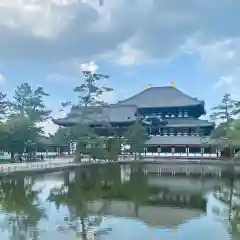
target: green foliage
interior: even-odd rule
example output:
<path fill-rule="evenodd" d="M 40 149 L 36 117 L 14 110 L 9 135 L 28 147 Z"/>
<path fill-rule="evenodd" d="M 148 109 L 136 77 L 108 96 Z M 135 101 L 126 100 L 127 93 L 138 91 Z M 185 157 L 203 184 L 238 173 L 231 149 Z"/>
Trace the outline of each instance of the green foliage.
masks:
<path fill-rule="evenodd" d="M 215 139 L 222 138 L 226 138 L 234 140 L 239 140 L 240 142 L 240 120 L 230 120 L 232 121 L 222 123 L 215 129 L 214 130 L 211 135 L 211 138 Z"/>
<path fill-rule="evenodd" d="M 37 141 L 37 139 L 41 133 L 42 133 L 41 128 L 35 126 L 33 122 L 28 118 L 19 116 L 12 116 L 11 118 L 6 121 L 6 122 L 1 124 L 0 129 L 0 136 L 1 134 L 0 142 L 3 142 L 2 143 L 1 147 L 6 151 L 13 153 L 23 153 L 24 149 L 30 145 L 31 144 Z"/>
<path fill-rule="evenodd" d="M 72 107 L 71 113 L 68 115 L 77 119 L 78 119 L 78 123 L 71 130 L 71 136 L 77 140 L 77 152 L 88 153 L 92 157 L 96 158 L 101 157 L 105 155 L 105 151 L 102 146 L 104 144 L 103 139 L 101 139 L 89 125 L 93 122 L 108 128 L 112 127 L 108 123 L 107 119 L 103 120 L 103 112 L 102 108 L 108 105 L 101 98 L 103 94 L 112 90 L 110 87 L 101 86 L 100 81 L 110 77 L 105 75 L 88 71 L 83 71 L 84 79 L 84 83 L 77 87 L 73 90 L 78 94 L 78 102 L 74 106 L 71 102 L 63 103 L 62 104 L 63 107 L 71 105 Z M 91 144 L 91 148 L 86 149 L 85 146 Z"/>
<path fill-rule="evenodd" d="M 222 99 L 221 103 L 219 105 L 212 108 L 213 113 L 209 116 L 213 119 L 211 120 L 219 120 L 227 122 L 232 119 L 237 115 L 239 114 L 240 110 L 240 103 L 237 101 L 236 101 L 231 98 L 230 94 L 225 94 Z"/>
<path fill-rule="evenodd" d="M 1 92 L 0 93 L 0 120 L 3 120 L 5 117 L 7 112 L 8 106 L 8 101 L 6 99 L 6 94 L 5 94 Z"/>
<path fill-rule="evenodd" d="M 106 156 L 105 158 L 109 160 L 116 161 L 118 160 L 118 156 L 121 150 L 122 139 L 121 138 L 117 136 L 113 136 L 113 137 L 108 139 L 107 143 L 107 147 Z"/>
<path fill-rule="evenodd" d="M 79 86 L 77 86 L 74 90 L 74 92 L 78 93 L 78 100 L 79 98 L 78 105 L 81 106 L 101 106 L 106 104 L 105 102 L 101 100 L 101 96 L 105 93 L 114 90 L 112 89 L 107 87 L 101 86 L 98 84 L 99 81 L 104 79 L 109 78 L 109 76 L 97 73 L 94 73 L 90 71 L 83 71 L 84 78 L 85 82 Z"/>
<path fill-rule="evenodd" d="M 6 99 L 6 94 L 0 93 L 0 119 L 5 119 L 0 125 L 0 139 L 1 149 L 10 152 L 13 158 L 14 153 L 23 153 L 24 149 L 30 145 L 35 144 L 37 140 L 42 133 L 41 127 L 37 127 L 37 123 L 44 121 L 48 118 L 51 111 L 47 110 L 44 103 L 44 97 L 50 96 L 44 92 L 43 88 L 41 87 L 34 89 L 27 83 L 24 83 L 17 87 L 14 93 L 13 100 L 8 102 Z"/>
<path fill-rule="evenodd" d="M 239 145 L 240 141 L 240 127 L 239 120 L 235 120 L 240 112 L 240 102 L 232 99 L 230 95 L 231 94 L 224 94 L 221 104 L 211 109 L 214 111 L 211 115 L 212 120 L 220 120 L 220 124 L 213 130 L 210 137 L 212 138 L 219 147 L 225 147 L 231 142 L 232 145 Z M 227 141 L 225 140 L 223 139 L 227 139 Z"/>
<path fill-rule="evenodd" d="M 145 151 L 144 150 L 146 141 L 149 139 L 149 136 L 146 129 L 142 124 L 140 121 L 136 121 L 135 123 L 130 126 L 124 134 L 124 138 L 127 139 L 127 143 L 131 146 L 130 151 L 130 152 L 139 153 L 139 154 Z"/>
<path fill-rule="evenodd" d="M 44 102 L 44 97 L 46 97 L 50 95 L 46 93 L 45 93 L 42 87 L 37 87 L 39 88 L 33 89 L 28 83 L 24 83 L 17 87 L 14 94 L 13 99 L 14 100 L 9 103 L 12 116 L 13 115 L 17 115 L 27 117 L 32 121 L 35 122 L 41 122 L 47 120 L 51 112 L 50 110 L 46 110 L 46 108 Z"/>
<path fill-rule="evenodd" d="M 228 124 L 229 123 L 224 122 L 220 124 L 212 131 L 211 136 L 211 138 L 216 139 L 217 139 L 221 137 L 225 137 L 227 136 Z"/>
<path fill-rule="evenodd" d="M 53 143 L 59 145 L 68 145 L 70 142 L 71 141 L 75 139 L 72 129 L 72 128 L 67 127 L 65 128 L 60 127 L 52 137 Z"/>

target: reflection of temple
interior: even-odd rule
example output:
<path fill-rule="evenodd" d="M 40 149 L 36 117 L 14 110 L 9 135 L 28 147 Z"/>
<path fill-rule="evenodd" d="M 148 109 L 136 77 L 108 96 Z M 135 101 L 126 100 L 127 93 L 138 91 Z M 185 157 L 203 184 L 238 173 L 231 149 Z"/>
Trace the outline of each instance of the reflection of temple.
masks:
<path fill-rule="evenodd" d="M 152 193 L 149 194 L 147 199 L 142 202 L 138 197 L 133 201 L 116 197 L 103 200 L 97 200 L 88 204 L 88 208 L 93 215 L 100 212 L 105 215 L 111 215 L 115 217 L 136 218 L 144 222 L 150 226 L 161 226 L 166 227 L 177 226 L 193 218 L 199 217 L 206 209 L 206 202 L 204 198 L 204 193 L 208 188 L 212 188 L 215 182 L 210 182 L 203 188 L 201 179 L 196 180 L 183 178 L 174 178 L 156 177 L 146 176 L 148 187 Z M 130 166 L 124 168 L 126 169 L 121 168 L 121 173 L 122 183 L 125 184 L 131 182 L 132 171 Z M 141 182 L 139 182 L 139 183 L 141 187 Z"/>
<path fill-rule="evenodd" d="M 64 180 L 65 184 L 70 184 L 71 181 L 76 181 L 77 186 L 84 186 L 82 191 L 86 190 L 86 193 L 82 192 L 85 200 L 88 211 L 88 215 L 104 216 L 111 215 L 115 217 L 133 218 L 138 219 L 152 226 L 177 226 L 199 216 L 206 211 L 206 202 L 203 197 L 203 193 L 201 185 L 201 179 L 195 181 L 194 185 L 199 187 L 195 188 L 192 186 L 192 179 L 169 178 L 161 177 L 153 177 L 145 175 L 141 172 L 137 172 L 130 166 L 127 165 L 123 167 L 114 166 L 110 169 L 105 167 L 99 167 L 99 169 L 82 169 L 78 172 L 65 175 Z M 95 198 L 88 202 L 87 197 L 88 191 L 93 188 L 88 184 L 94 184 L 97 190 L 96 193 L 91 192 L 91 196 L 95 194 Z M 94 182 L 95 177 L 97 182 Z M 85 188 L 85 183 L 88 188 Z"/>
<path fill-rule="evenodd" d="M 177 226 L 184 223 L 190 219 L 198 217 L 201 215 L 202 211 L 198 210 L 183 208 L 166 207 L 154 206 L 146 206 L 144 205 L 136 206 L 136 203 L 128 201 L 120 201 L 114 200 L 110 201 L 106 200 L 101 200 L 103 201 L 99 201 L 93 202 L 88 204 L 89 208 L 93 214 L 99 212 L 99 210 L 106 215 L 111 215 L 115 217 L 133 218 L 137 218 L 141 220 L 150 226 Z"/>

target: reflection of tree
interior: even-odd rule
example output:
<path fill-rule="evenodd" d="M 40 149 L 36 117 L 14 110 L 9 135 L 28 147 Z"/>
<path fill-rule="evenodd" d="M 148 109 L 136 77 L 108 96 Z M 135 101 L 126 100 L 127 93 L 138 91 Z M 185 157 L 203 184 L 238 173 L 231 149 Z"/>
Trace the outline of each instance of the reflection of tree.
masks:
<path fill-rule="evenodd" d="M 11 180 L 7 180 L 0 182 L 0 204 L 2 208 L 6 215 L 5 221 L 7 220 L 12 228 L 10 231 L 13 239 L 26 239 L 28 234 L 31 239 L 36 239 L 38 234 L 37 231 L 37 224 L 43 216 L 44 212 L 39 206 L 38 198 L 37 197 L 38 191 L 34 191 L 32 188 L 33 186 L 33 181 L 29 182 L 26 182 L 27 178 L 19 178 Z"/>
<path fill-rule="evenodd" d="M 95 224 L 100 225 L 101 219 L 97 218 L 88 218 L 89 209 L 87 203 L 96 199 L 99 195 L 99 190 L 96 178 L 97 174 L 92 174 L 89 171 L 83 172 L 75 171 L 75 179 L 72 181 L 68 181 L 69 177 L 70 176 L 64 175 L 68 179 L 64 181 L 65 185 L 60 189 L 54 190 L 50 193 L 49 200 L 55 202 L 58 209 L 62 205 L 67 205 L 69 209 L 70 215 L 70 220 L 74 221 L 74 225 L 70 226 L 77 232 L 81 232 L 83 238 L 86 238 L 87 232 L 89 227 Z M 96 170 L 92 169 L 92 173 Z"/>
<path fill-rule="evenodd" d="M 235 184 L 234 177 L 232 176 L 226 181 L 225 181 L 223 185 L 217 189 L 220 193 L 221 195 L 218 199 L 228 204 L 229 211 L 228 214 L 228 220 L 230 231 L 232 235 L 232 239 L 235 240 L 236 238 L 236 240 L 240 239 L 240 206 L 238 200 L 236 203 L 236 199 L 239 199 L 239 197 L 237 193 L 234 188 L 234 182 Z"/>
<path fill-rule="evenodd" d="M 150 188 L 148 186 L 147 178 L 142 169 L 140 168 L 142 167 L 137 167 L 136 171 L 134 171 L 131 173 L 131 177 L 129 182 L 125 183 L 126 184 L 125 189 L 126 189 L 127 197 L 134 202 L 135 209 L 135 213 L 136 217 L 138 217 L 139 207 L 139 205 L 143 204 L 148 200 L 150 192 Z"/>
<path fill-rule="evenodd" d="M 138 206 L 147 196 L 146 190 L 147 182 L 146 178 L 143 173 L 144 172 L 138 170 L 132 173 L 131 179 L 129 182 L 122 184 L 121 181 L 120 167 L 117 163 L 106 167 L 94 168 L 78 171 L 75 172 L 75 177 L 74 181 L 68 181 L 69 177 L 66 175 L 65 185 L 60 189 L 52 191 L 49 197 L 49 200 L 55 202 L 58 209 L 62 205 L 68 205 L 70 217 L 74 222 L 74 226 L 70 226 L 77 232 L 81 231 L 82 237 L 86 237 L 88 230 L 93 227 L 100 226 L 102 220 L 101 211 L 106 207 L 108 207 L 107 202 L 110 204 L 112 199 L 119 199 L 136 202 L 136 215 L 138 215 Z M 109 200 L 99 209 L 98 216 L 90 216 L 91 209 L 88 209 L 88 203 L 101 199 Z M 101 232 L 105 230 L 102 228 Z"/>
<path fill-rule="evenodd" d="M 233 217 L 232 215 L 231 226 L 232 234 L 233 239 L 240 239 L 240 206 L 237 206 L 232 212 Z"/>
<path fill-rule="evenodd" d="M 102 189 L 102 198 L 109 199 L 109 200 L 114 199 L 122 200 L 126 201 L 130 201 L 134 202 L 135 206 L 135 213 L 137 218 L 138 214 L 139 205 L 145 203 L 148 198 L 149 194 L 149 188 L 147 184 L 147 179 L 138 163 L 134 165 L 135 166 L 131 173 L 130 181 L 122 183 L 121 182 L 121 178 L 120 176 L 116 177 L 118 175 L 112 170 L 111 169 L 112 176 L 116 176 L 111 179 L 112 180 L 111 185 L 104 185 Z M 117 172 L 120 172 L 119 168 Z"/>
<path fill-rule="evenodd" d="M 234 187 L 235 180 L 233 175 L 229 178 L 224 180 L 224 182 L 214 188 L 216 192 L 215 197 L 222 202 L 228 205 L 228 217 L 227 221 L 229 229 L 229 231 L 232 235 L 232 239 L 235 240 L 239 240 L 240 238 L 240 210 L 239 199 L 240 201 L 238 190 L 237 192 L 235 188 Z"/>

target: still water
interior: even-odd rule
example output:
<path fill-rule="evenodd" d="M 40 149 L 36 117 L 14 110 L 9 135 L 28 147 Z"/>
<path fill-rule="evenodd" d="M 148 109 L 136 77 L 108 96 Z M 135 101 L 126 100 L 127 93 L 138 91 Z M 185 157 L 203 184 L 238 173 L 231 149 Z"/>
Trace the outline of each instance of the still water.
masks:
<path fill-rule="evenodd" d="M 85 239 L 104 240 L 157 240 L 161 239 L 176 240 L 214 240 L 240 239 L 238 232 L 240 221 L 237 214 L 232 213 L 229 222 L 229 189 L 234 189 L 232 200 L 232 208 L 236 212 L 237 206 L 239 200 L 237 189 L 240 189 L 240 181 L 233 182 L 226 179 L 204 179 L 196 178 L 151 176 L 143 174 L 142 167 L 109 165 L 105 166 L 80 169 L 70 172 L 62 172 L 47 174 L 40 174 L 29 176 L 18 176 L 0 179 L 0 240 L 14 240 L 37 239 L 50 240 L 54 239 L 63 240 Z"/>

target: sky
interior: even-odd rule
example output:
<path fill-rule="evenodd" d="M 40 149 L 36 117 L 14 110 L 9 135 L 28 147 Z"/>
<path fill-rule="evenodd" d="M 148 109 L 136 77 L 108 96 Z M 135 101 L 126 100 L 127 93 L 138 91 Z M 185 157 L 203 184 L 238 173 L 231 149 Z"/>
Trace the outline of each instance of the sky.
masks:
<path fill-rule="evenodd" d="M 173 81 L 176 87 L 188 94 L 205 101 L 208 115 L 211 108 L 220 102 L 222 95 L 228 92 L 236 99 L 240 98 L 239 92 L 240 86 L 240 31 L 239 24 L 240 0 L 202 0 L 198 1 L 186 0 L 45 0 L 0 0 L 0 83 L 1 91 L 6 92 L 10 99 L 16 86 L 24 82 L 28 82 L 34 87 L 43 86 L 46 92 L 50 93 L 50 97 L 46 98 L 46 105 L 53 110 L 52 117 L 62 117 L 65 113 L 60 111 L 60 103 L 64 101 L 76 101 L 76 96 L 73 92 L 74 87 L 81 84 L 83 80 L 81 69 L 86 67 L 111 76 L 105 84 L 115 89 L 103 98 L 112 103 L 121 100 L 146 89 L 147 85 L 158 86 L 167 86 Z M 43 124 L 46 133 L 56 131 L 57 127 L 49 121 Z"/>

